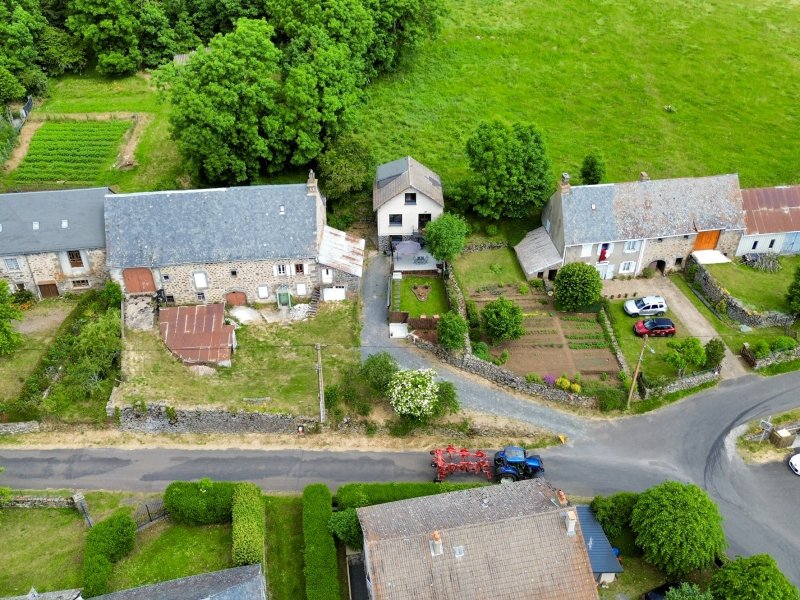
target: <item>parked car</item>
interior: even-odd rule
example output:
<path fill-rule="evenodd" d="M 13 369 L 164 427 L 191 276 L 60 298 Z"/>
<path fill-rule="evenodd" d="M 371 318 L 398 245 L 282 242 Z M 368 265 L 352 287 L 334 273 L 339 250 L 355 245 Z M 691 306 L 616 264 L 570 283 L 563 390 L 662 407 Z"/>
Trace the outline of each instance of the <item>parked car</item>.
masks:
<path fill-rule="evenodd" d="M 666 583 L 645 593 L 641 596 L 641 600 L 665 600 L 667 592 L 674 588 L 680 587 L 681 583 Z"/>
<path fill-rule="evenodd" d="M 663 316 L 667 310 L 667 305 L 665 299 L 660 296 L 645 296 L 647 297 L 638 298 L 626 301 L 623 307 L 625 312 L 630 316 Z"/>
<path fill-rule="evenodd" d="M 800 476 L 800 453 L 797 453 L 789 458 L 788 463 L 789 467 L 796 475 Z"/>
<path fill-rule="evenodd" d="M 633 327 L 634 333 L 638 336 L 663 336 L 670 337 L 675 335 L 676 329 L 674 324 L 671 319 L 665 318 L 653 318 L 655 319 L 642 320 L 635 323 Z"/>

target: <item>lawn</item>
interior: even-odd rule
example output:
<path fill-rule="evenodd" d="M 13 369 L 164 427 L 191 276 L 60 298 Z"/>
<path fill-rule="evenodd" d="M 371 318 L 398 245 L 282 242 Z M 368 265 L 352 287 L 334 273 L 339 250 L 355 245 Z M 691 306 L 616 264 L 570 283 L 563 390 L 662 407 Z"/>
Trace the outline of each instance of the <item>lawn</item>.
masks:
<path fill-rule="evenodd" d="M 548 145 L 555 175 L 565 170 L 577 175 L 583 157 L 595 147 L 605 155 L 609 181 L 633 180 L 642 169 L 655 178 L 739 172 L 744 186 L 776 185 L 799 180 L 795 141 L 788 123 L 800 120 L 800 66 L 796 42 L 800 29 L 800 8 L 797 4 L 757 0 L 747 3 L 706 3 L 682 0 L 589 3 L 576 0 L 556 2 L 448 0 L 449 10 L 441 35 L 424 46 L 407 69 L 375 82 L 367 90 L 369 99 L 354 118 L 356 131 L 369 139 L 379 162 L 410 154 L 442 175 L 445 187 L 467 174 L 464 142 L 481 119 L 531 122 L 540 126 Z"/>
<path fill-rule="evenodd" d="M 122 386 L 123 401 L 165 402 L 173 406 L 213 404 L 252 409 L 255 405 L 242 402 L 243 398 L 268 398 L 263 409 L 273 412 L 312 415 L 318 410 L 315 343 L 321 343 L 325 384 L 333 384 L 342 378 L 350 368 L 359 364 L 360 324 L 357 304 L 346 302 L 340 304 L 323 303 L 316 317 L 309 321 L 295 322 L 290 325 L 274 324 L 241 326 L 237 331 L 238 349 L 234 355 L 232 368 L 218 368 L 216 376 L 204 377 L 195 375 L 168 352 L 155 332 L 126 332 L 125 380 Z"/>
<path fill-rule="evenodd" d="M 454 261 L 454 270 L 458 281 L 463 293 L 469 295 L 486 286 L 512 286 L 516 288 L 520 284 L 526 284 L 527 280 L 520 266 L 513 248 L 509 247 L 462 254 Z"/>
<path fill-rule="evenodd" d="M 120 590 L 232 567 L 231 556 L 231 524 L 200 526 L 183 525 L 164 520 L 137 534 L 136 542 L 133 551 L 116 565 L 110 584 L 110 590 Z"/>
<path fill-rule="evenodd" d="M 732 263 L 709 265 L 705 266 L 716 281 L 732 295 L 754 310 L 761 311 L 775 310 L 783 312 L 791 312 L 785 297 L 795 271 L 800 264 L 800 256 L 781 256 L 780 260 L 782 269 L 775 273 L 760 271 L 739 263 Z"/>
<path fill-rule="evenodd" d="M 393 280 L 393 309 L 408 312 L 410 317 L 417 318 L 423 315 L 430 317 L 434 315 L 441 315 L 449 310 L 444 283 L 440 277 L 404 276 L 403 280 Z M 425 301 L 420 301 L 414 293 L 413 286 L 429 285 L 431 289 Z"/>
<path fill-rule="evenodd" d="M 265 501 L 267 528 L 266 539 L 266 568 L 270 597 L 274 600 L 293 600 L 305 598 L 305 582 L 302 556 L 303 542 L 302 519 L 302 496 L 265 496 Z"/>

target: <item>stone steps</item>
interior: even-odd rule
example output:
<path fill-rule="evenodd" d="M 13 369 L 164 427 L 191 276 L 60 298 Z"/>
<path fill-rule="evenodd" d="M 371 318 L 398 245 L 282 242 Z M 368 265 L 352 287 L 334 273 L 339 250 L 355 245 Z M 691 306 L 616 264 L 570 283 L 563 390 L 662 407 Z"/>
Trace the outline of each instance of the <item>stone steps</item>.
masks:
<path fill-rule="evenodd" d="M 311 294 L 311 300 L 309 304 L 309 309 L 307 315 L 309 319 L 315 316 L 317 312 L 321 296 L 321 291 L 319 287 L 314 287 Z"/>

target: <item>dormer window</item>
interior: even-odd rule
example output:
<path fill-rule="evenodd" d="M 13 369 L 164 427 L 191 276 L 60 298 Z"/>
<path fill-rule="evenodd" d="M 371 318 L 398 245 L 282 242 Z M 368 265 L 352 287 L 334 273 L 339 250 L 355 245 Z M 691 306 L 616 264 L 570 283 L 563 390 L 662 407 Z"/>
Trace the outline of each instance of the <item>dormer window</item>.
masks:
<path fill-rule="evenodd" d="M 69 224 L 68 220 L 65 219 L 61 221 L 61 228 L 64 229 L 68 228 Z"/>
<path fill-rule="evenodd" d="M 39 230 L 39 222 L 37 221 L 33 221 L 32 224 L 32 229 L 35 230 Z"/>
<path fill-rule="evenodd" d="M 2 224 L 0 224 L 0 233 L 2 233 Z"/>
<path fill-rule="evenodd" d="M 280 205 L 279 210 L 279 214 L 281 215 L 285 215 L 285 207 L 284 205 Z"/>
<path fill-rule="evenodd" d="M 408 205 L 416 205 L 417 201 L 417 197 L 416 199 L 417 194 L 414 192 L 407 192 L 409 193 L 405 193 L 405 204 Z"/>

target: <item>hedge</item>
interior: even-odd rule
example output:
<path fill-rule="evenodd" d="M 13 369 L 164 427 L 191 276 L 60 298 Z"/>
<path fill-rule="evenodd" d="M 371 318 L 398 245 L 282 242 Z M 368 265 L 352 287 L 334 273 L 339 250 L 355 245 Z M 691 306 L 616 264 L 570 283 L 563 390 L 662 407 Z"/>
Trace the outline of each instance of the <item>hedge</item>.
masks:
<path fill-rule="evenodd" d="M 631 515 L 639 495 L 633 492 L 619 492 L 608 497 L 596 496 L 591 503 L 591 507 L 597 520 L 606 534 L 611 538 L 618 538 L 622 533 L 630 528 Z"/>
<path fill-rule="evenodd" d="M 355 508 L 349 508 L 332 514 L 328 526 L 332 534 L 342 542 L 348 546 L 355 549 L 363 549 L 363 532 Z"/>
<path fill-rule="evenodd" d="M 233 496 L 232 513 L 232 557 L 235 566 L 240 566 L 260 563 L 264 561 L 266 528 L 265 523 L 265 511 L 260 488 L 253 483 L 241 483 L 236 486 Z"/>
<path fill-rule="evenodd" d="M 339 487 L 336 496 L 337 505 L 341 510 L 361 507 L 424 496 L 469 489 L 485 485 L 484 483 L 459 484 L 446 483 L 394 483 L 377 483 L 373 484 L 359 483 L 347 484 Z"/>
<path fill-rule="evenodd" d="M 177 481 L 170 484 L 167 488 L 164 495 L 164 505 L 172 519 L 176 522 L 199 525 L 226 523 L 231 521 L 233 496 L 237 484 L 229 482 L 213 482 L 209 479 L 203 479 L 198 482 L 189 482 Z"/>
<path fill-rule="evenodd" d="M 332 514 L 332 496 L 327 486 L 323 484 L 315 484 L 305 487 L 303 494 L 303 513 L 302 517 L 304 541 L 304 571 L 306 582 L 306 600 L 341 600 L 338 577 L 338 568 L 336 548 L 334 539 L 328 528 L 328 523 Z"/>
<path fill-rule="evenodd" d="M 86 545 L 84 551 L 83 580 L 83 596 L 87 598 L 108 593 L 108 582 L 113 572 L 113 564 L 129 553 L 133 549 L 136 533 L 136 523 L 128 513 L 122 512 L 114 515 L 105 520 L 98 523 L 90 529 L 86 537 Z"/>

